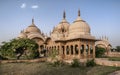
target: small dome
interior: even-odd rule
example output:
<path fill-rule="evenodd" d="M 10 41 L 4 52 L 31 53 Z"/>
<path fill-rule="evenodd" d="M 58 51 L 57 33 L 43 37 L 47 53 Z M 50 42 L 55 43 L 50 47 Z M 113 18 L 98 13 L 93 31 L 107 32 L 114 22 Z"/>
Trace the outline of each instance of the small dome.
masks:
<path fill-rule="evenodd" d="M 80 11 L 78 14 L 78 18 L 73 22 L 74 23 L 70 25 L 69 30 L 69 36 L 73 36 L 84 35 L 89 35 L 90 33 L 90 28 L 88 24 L 83 20 L 80 18 Z"/>
<path fill-rule="evenodd" d="M 21 32 L 18 36 L 18 38 L 27 38 L 27 36 L 22 30 Z"/>
<path fill-rule="evenodd" d="M 68 31 L 69 27 L 70 24 L 69 24 L 65 18 L 66 18 L 66 15 L 64 10 L 63 17 L 63 18 L 61 22 L 57 25 L 55 29 L 58 30 L 65 29 L 63 30 Z"/>
<path fill-rule="evenodd" d="M 26 33 L 35 32 L 40 32 L 41 34 L 41 32 L 38 27 L 34 24 L 34 19 L 32 19 L 32 23 L 29 27 L 28 25 L 28 29 L 27 27 L 25 31 Z"/>
<path fill-rule="evenodd" d="M 38 29 L 35 25 L 31 24 L 33 25 L 28 26 L 28 28 L 26 28 L 25 32 L 29 32 L 27 33 L 32 32 L 40 32 L 39 27 Z"/>
<path fill-rule="evenodd" d="M 67 19 L 64 19 L 55 27 L 59 30 L 63 28 L 66 30 L 70 29 L 69 28 L 69 24 L 70 25 L 66 20 Z"/>

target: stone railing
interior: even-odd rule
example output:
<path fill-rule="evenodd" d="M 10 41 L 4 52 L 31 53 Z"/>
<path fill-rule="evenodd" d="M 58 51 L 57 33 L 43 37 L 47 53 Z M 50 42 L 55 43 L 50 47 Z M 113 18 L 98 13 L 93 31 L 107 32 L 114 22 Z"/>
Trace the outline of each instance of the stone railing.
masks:
<path fill-rule="evenodd" d="M 96 58 L 95 60 L 96 64 L 106 66 L 113 66 L 120 67 L 120 61 L 110 61 L 106 58 Z"/>

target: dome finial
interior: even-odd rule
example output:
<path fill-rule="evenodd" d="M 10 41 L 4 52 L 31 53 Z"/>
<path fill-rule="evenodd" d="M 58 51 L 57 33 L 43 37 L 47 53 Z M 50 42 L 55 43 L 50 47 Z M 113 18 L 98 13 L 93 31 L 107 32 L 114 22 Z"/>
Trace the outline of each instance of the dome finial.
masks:
<path fill-rule="evenodd" d="M 66 14 L 64 9 L 63 15 L 63 19 L 67 18 L 66 17 Z"/>
<path fill-rule="evenodd" d="M 80 8 L 78 11 L 78 16 L 80 16 Z"/>
<path fill-rule="evenodd" d="M 34 24 L 34 18 L 32 18 L 32 24 Z"/>

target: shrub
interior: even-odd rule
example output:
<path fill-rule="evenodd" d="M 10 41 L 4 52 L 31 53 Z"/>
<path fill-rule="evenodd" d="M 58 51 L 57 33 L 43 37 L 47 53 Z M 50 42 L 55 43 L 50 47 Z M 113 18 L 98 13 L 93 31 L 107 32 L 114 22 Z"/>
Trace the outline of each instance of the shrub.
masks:
<path fill-rule="evenodd" d="M 0 60 L 7 60 L 9 59 L 2 57 L 0 54 Z"/>
<path fill-rule="evenodd" d="M 87 60 L 86 65 L 88 67 L 92 67 L 96 65 L 96 62 L 95 64 L 94 59 L 90 60 Z"/>
<path fill-rule="evenodd" d="M 96 47 L 96 52 L 95 53 L 97 58 L 103 57 L 105 53 L 105 49 L 104 48 Z"/>
<path fill-rule="evenodd" d="M 80 63 L 78 59 L 73 59 L 73 62 L 71 63 L 71 67 L 80 67 Z"/>
<path fill-rule="evenodd" d="M 51 64 L 55 67 L 60 67 L 64 65 L 64 62 L 59 60 L 56 61 L 52 63 L 54 64 Z"/>
<path fill-rule="evenodd" d="M 54 49 L 53 49 L 51 54 L 50 52 L 50 58 L 51 56 L 52 60 L 56 60 L 57 59 L 58 51 L 59 50 Z"/>

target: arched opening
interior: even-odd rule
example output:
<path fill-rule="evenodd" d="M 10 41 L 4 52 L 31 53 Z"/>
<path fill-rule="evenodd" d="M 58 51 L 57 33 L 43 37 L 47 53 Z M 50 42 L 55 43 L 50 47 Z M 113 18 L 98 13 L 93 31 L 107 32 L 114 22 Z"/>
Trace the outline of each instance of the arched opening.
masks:
<path fill-rule="evenodd" d="M 86 45 L 86 53 L 88 54 L 89 47 L 90 46 Z"/>
<path fill-rule="evenodd" d="M 93 54 L 93 48 L 90 44 L 90 54 Z"/>
<path fill-rule="evenodd" d="M 63 45 L 62 48 L 62 50 L 63 54 L 62 52 L 63 56 L 65 53 L 64 52 L 65 50 Z"/>
<path fill-rule="evenodd" d="M 48 57 L 48 46 L 46 46 L 46 54 Z"/>
<path fill-rule="evenodd" d="M 47 51 L 48 50 L 44 48 L 44 45 L 40 45 L 41 52 L 40 50 L 41 57 L 42 56 L 46 56 Z"/>
<path fill-rule="evenodd" d="M 56 50 L 56 46 L 54 46 L 54 50 Z"/>
<path fill-rule="evenodd" d="M 58 53 L 59 55 L 59 46 L 57 47 Z"/>
<path fill-rule="evenodd" d="M 48 47 L 49 51 L 51 48 L 52 47 Z"/>
<path fill-rule="evenodd" d="M 50 46 L 48 52 L 50 56 L 51 52 L 52 48 Z"/>
<path fill-rule="evenodd" d="M 49 47 L 49 52 L 51 49 L 51 47 Z"/>
<path fill-rule="evenodd" d="M 75 54 L 78 55 L 78 45 L 75 45 Z"/>
<path fill-rule="evenodd" d="M 84 45 L 81 45 L 80 51 L 81 49 L 81 54 L 83 54 L 84 50 Z"/>
<path fill-rule="evenodd" d="M 40 45 L 40 49 L 41 51 L 45 48 L 44 47 L 43 45 Z"/>
<path fill-rule="evenodd" d="M 53 53 L 53 47 L 52 45 L 51 53 Z"/>
<path fill-rule="evenodd" d="M 71 55 L 73 55 L 73 46 L 71 44 Z"/>
<path fill-rule="evenodd" d="M 66 54 L 69 55 L 69 46 L 67 46 L 66 49 Z"/>

